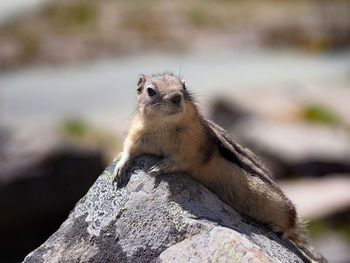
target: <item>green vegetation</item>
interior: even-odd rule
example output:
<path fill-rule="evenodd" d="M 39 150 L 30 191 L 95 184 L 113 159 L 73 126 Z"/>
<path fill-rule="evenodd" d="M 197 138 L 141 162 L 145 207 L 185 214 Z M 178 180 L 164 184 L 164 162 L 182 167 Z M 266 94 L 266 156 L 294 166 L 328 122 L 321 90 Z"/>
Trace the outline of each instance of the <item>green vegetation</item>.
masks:
<path fill-rule="evenodd" d="M 82 26 L 91 23 L 96 19 L 97 13 L 97 2 L 92 0 L 81 0 L 79 1 L 66 2 L 63 4 L 58 4 L 57 2 L 53 2 L 47 6 L 43 9 L 42 13 L 46 20 L 54 27 L 63 27 L 68 31 L 71 27 L 78 26 Z"/>
<path fill-rule="evenodd" d="M 108 171 L 105 171 L 104 174 L 106 179 L 108 180 L 112 180 L 113 178 L 113 174 Z"/>
<path fill-rule="evenodd" d="M 82 120 L 79 118 L 75 117 L 71 117 L 63 121 L 62 125 L 62 129 L 65 134 L 70 136 L 77 137 L 81 137 L 85 135 L 86 135 L 88 128 L 87 124 Z"/>
<path fill-rule="evenodd" d="M 123 152 L 122 152 L 118 154 L 113 160 L 114 163 L 118 163 L 121 158 L 122 158 Z"/>
<path fill-rule="evenodd" d="M 80 3 L 76 6 L 73 9 L 73 16 L 74 21 L 81 23 L 85 23 L 92 20 L 96 15 L 96 9 L 92 3 L 94 2 L 90 1 L 80 1 Z"/>
<path fill-rule="evenodd" d="M 302 113 L 305 120 L 312 122 L 323 123 L 327 124 L 336 125 L 341 123 L 341 121 L 337 114 L 330 109 L 325 106 L 318 104 L 309 104 L 311 105 L 306 105 L 303 109 Z"/>
<path fill-rule="evenodd" d="M 349 242 L 350 242 L 350 227 L 349 223 L 345 220 L 338 221 L 326 220 L 314 220 L 310 222 L 309 222 L 307 226 L 307 229 L 311 235 L 316 236 L 324 236 L 328 234 L 329 233 L 334 232 L 342 237 Z"/>
<path fill-rule="evenodd" d="M 337 230 L 350 242 L 350 226 L 349 222 L 347 222 L 342 224 L 341 224 L 337 226 Z"/>
<path fill-rule="evenodd" d="M 101 129 L 91 126 L 82 119 L 76 116 L 74 117 L 69 117 L 64 120 L 59 124 L 57 128 L 59 134 L 62 138 L 62 140 L 68 143 L 80 145 L 82 147 L 92 148 L 99 149 L 104 153 L 104 158 L 107 165 L 114 158 L 122 158 L 120 153 L 117 157 L 114 155 L 119 152 L 122 148 L 122 144 L 121 139 L 114 134 L 106 130 Z"/>
<path fill-rule="evenodd" d="M 313 220 L 315 221 L 311 221 L 307 224 L 307 228 L 310 233 L 311 234 L 316 236 L 317 235 L 323 235 L 327 233 L 327 232 L 331 230 L 329 225 L 325 222 L 320 220 Z"/>
<path fill-rule="evenodd" d="M 197 5 L 193 5 L 187 12 L 187 14 L 193 24 L 198 27 L 202 27 L 208 25 L 210 22 L 207 11 L 202 5 L 196 4 Z"/>

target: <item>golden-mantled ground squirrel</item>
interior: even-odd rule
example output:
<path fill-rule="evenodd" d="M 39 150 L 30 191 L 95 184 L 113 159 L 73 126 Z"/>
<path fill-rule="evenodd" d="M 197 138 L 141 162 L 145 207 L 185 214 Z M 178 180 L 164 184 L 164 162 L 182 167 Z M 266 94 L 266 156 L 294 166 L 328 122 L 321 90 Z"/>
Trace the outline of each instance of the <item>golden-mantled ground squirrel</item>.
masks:
<path fill-rule="evenodd" d="M 137 83 L 138 105 L 138 111 L 131 124 L 124 146 L 123 156 L 116 166 L 114 172 L 115 180 L 119 186 L 124 183 L 127 170 L 132 167 L 134 158 L 143 154 L 155 154 L 164 158 L 148 171 L 153 175 L 178 171 L 183 171 L 202 183 L 219 196 L 221 200 L 233 207 L 239 213 L 271 226 L 273 231 L 282 233 L 284 238 L 289 238 L 297 242 L 299 238 L 299 225 L 297 221 L 296 208 L 275 183 L 271 180 L 269 172 L 257 157 L 252 152 L 233 141 L 225 130 L 213 122 L 205 119 L 200 114 L 191 95 L 187 89 L 184 82 L 170 73 L 166 73 L 150 76 L 141 75 Z"/>

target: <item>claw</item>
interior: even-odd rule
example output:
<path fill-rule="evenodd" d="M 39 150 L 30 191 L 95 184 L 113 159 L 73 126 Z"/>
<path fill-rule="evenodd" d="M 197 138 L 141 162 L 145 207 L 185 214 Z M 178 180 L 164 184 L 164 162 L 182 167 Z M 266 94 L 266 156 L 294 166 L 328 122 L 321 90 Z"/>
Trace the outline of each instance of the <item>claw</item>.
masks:
<path fill-rule="evenodd" d="M 152 176 L 157 176 L 164 173 L 168 173 L 172 171 L 171 161 L 170 163 L 168 160 L 163 160 L 159 162 L 153 166 L 148 170 L 148 173 Z"/>
<path fill-rule="evenodd" d="M 126 179 L 126 175 L 118 174 L 116 175 L 115 176 L 113 180 L 113 183 L 116 184 L 117 188 L 121 187 L 125 184 L 127 177 Z"/>
<path fill-rule="evenodd" d="M 127 168 L 125 164 L 124 165 L 118 164 L 120 165 L 116 164 L 118 165 L 116 166 L 113 174 L 114 178 L 113 177 L 113 182 L 118 188 L 124 185 L 125 182 L 127 178 L 126 176 L 127 172 Z"/>
<path fill-rule="evenodd" d="M 117 187 L 117 188 L 121 187 L 125 184 L 126 180 L 126 177 L 124 176 L 118 176 L 116 177 L 115 178 L 114 184 L 115 183 Z"/>
<path fill-rule="evenodd" d="M 128 170 L 132 167 L 133 163 L 133 159 L 129 157 L 131 156 L 125 152 L 122 157 L 118 162 L 115 167 L 113 174 L 114 177 L 112 182 L 116 184 L 118 188 L 124 186 L 127 181 L 127 174 Z"/>
<path fill-rule="evenodd" d="M 152 176 L 156 176 L 162 173 L 161 169 L 158 169 L 160 168 L 156 165 L 153 166 L 149 169 L 147 173 L 148 173 Z"/>

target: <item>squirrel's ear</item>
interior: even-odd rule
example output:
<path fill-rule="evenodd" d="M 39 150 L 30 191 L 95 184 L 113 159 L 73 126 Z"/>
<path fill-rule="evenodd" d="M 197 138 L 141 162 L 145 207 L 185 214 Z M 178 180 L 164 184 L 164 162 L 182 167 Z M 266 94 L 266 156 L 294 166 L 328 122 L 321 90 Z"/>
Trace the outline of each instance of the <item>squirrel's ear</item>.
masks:
<path fill-rule="evenodd" d="M 141 74 L 137 82 L 137 93 L 140 94 L 142 93 L 143 87 L 146 80 L 146 76 L 143 74 Z"/>

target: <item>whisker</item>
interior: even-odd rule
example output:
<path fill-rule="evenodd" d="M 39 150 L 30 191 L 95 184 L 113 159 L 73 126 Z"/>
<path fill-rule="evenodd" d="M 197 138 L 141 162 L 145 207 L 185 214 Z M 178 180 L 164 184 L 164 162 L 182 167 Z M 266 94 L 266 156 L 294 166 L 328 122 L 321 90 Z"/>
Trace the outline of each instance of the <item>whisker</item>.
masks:
<path fill-rule="evenodd" d="M 152 104 L 148 109 L 147 107 L 147 111 L 152 110 L 153 107 L 164 104 L 165 103 L 160 102 L 156 102 L 158 103 Z"/>

